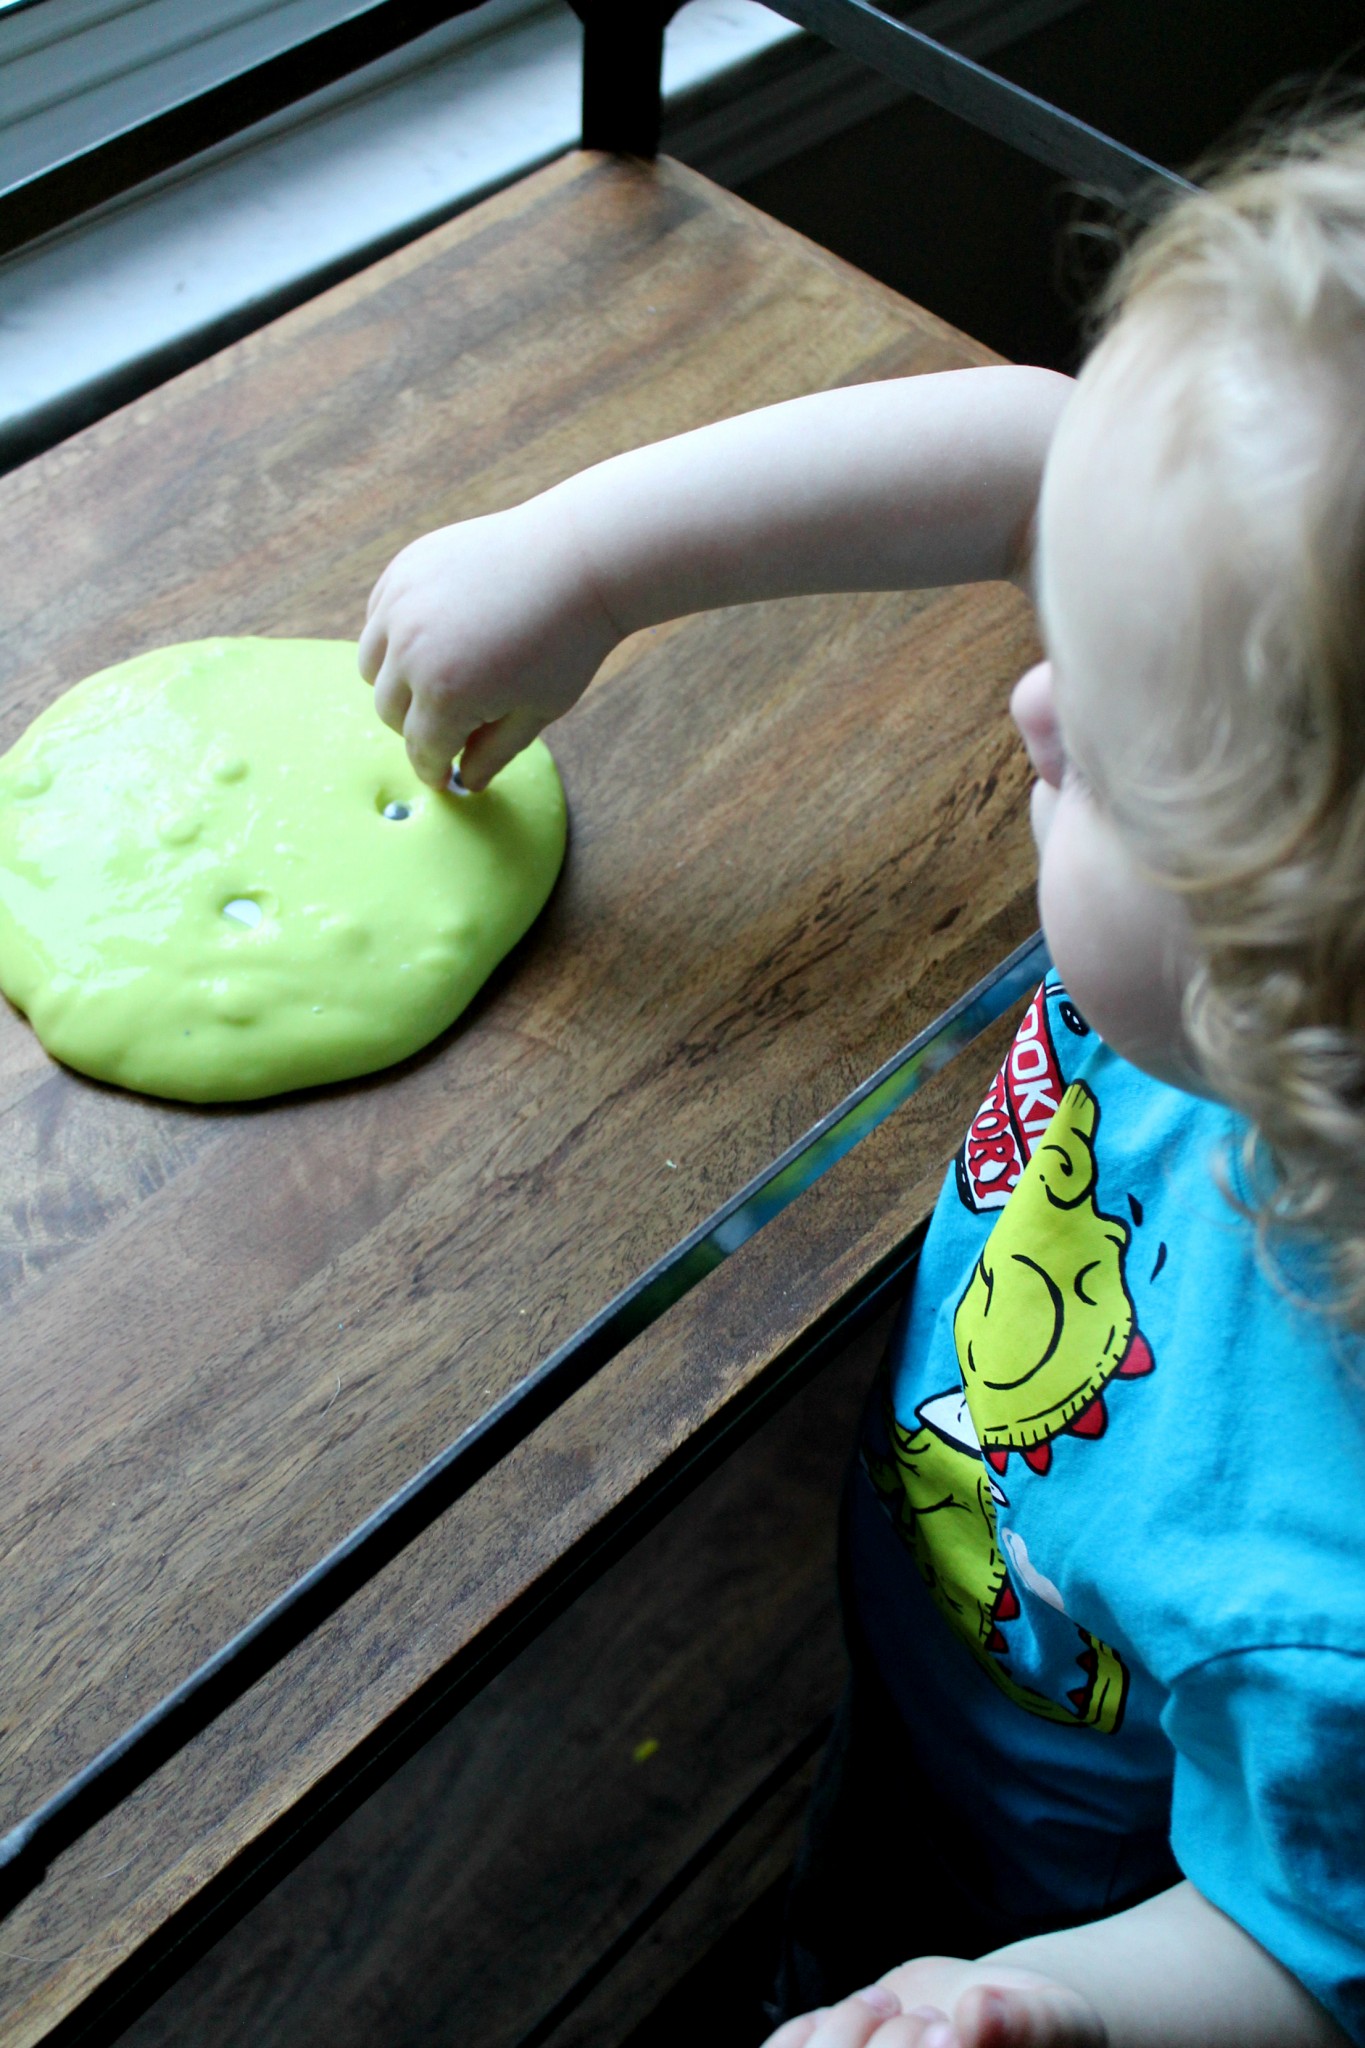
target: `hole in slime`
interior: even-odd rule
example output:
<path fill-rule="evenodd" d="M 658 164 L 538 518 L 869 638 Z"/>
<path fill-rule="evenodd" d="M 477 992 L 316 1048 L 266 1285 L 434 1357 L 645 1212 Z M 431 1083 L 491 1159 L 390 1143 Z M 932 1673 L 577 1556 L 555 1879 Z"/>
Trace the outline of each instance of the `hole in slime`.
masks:
<path fill-rule="evenodd" d="M 263 909 L 261 903 L 250 897 L 238 897 L 229 900 L 221 907 L 223 916 L 249 929 L 253 929 L 262 921 Z"/>

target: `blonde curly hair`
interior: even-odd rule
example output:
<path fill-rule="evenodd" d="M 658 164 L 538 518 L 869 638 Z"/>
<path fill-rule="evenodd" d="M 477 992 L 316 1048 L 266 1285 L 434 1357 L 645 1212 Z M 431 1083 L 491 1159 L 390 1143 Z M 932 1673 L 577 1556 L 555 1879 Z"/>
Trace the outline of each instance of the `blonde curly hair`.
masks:
<path fill-rule="evenodd" d="M 1240 547 L 1239 646 L 1195 662 L 1202 688 L 1186 687 L 1175 709 L 1178 770 L 1133 787 L 1125 819 L 1148 865 L 1184 896 L 1203 965 L 1185 993 L 1188 1038 L 1217 1091 L 1250 1120 L 1244 1187 L 1266 1250 L 1307 1237 L 1327 1263 L 1333 1309 L 1348 1326 L 1365 1330 L 1365 117 L 1351 112 L 1283 131 L 1170 207 L 1121 260 L 1103 297 L 1104 349 L 1134 335 L 1159 351 L 1162 378 L 1174 394 L 1173 442 L 1210 477 Z"/>

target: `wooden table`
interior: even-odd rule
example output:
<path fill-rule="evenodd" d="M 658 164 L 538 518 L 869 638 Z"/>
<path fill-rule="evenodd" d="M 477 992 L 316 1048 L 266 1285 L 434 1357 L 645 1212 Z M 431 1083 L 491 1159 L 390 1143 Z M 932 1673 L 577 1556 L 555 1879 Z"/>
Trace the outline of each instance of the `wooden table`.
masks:
<path fill-rule="evenodd" d="M 1023 760 L 1004 715 L 1007 686 L 1034 650 L 1028 607 L 1007 587 L 794 602 L 685 620 L 629 641 L 553 739 L 573 818 L 567 871 L 541 922 L 456 1029 L 420 1059 L 368 1081 L 254 1108 L 196 1109 L 131 1098 L 54 1068 L 15 1014 L 0 1015 L 0 1545 L 0 1828 L 34 1807 L 554 1348 L 1026 936 L 1034 921 Z M 501 506 L 629 445 L 814 388 L 991 360 L 987 351 L 680 167 L 573 155 L 366 271 L 1 481 L 0 746 L 71 681 L 150 645 L 223 632 L 354 637 L 371 580 L 401 542 L 434 524 Z M 663 1476 L 675 1473 L 813 1340 L 921 1217 L 1000 1049 L 1003 1027 L 989 1034 L 605 1369 L 314 1638 L 70 1853 L 0 1931 L 0 2034 L 10 2046 L 68 2039 L 137 2005 L 262 1862 L 320 1826 L 457 1694 L 470 1686 Z"/>

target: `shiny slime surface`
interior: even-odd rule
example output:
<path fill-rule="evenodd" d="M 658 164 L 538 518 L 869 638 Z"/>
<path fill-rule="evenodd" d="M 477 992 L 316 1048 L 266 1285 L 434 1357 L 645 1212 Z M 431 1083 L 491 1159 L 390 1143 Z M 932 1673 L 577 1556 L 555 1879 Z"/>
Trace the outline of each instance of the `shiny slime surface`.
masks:
<path fill-rule="evenodd" d="M 349 642 L 225 638 L 159 649 L 90 677 L 55 702 L 0 761 L 0 985 L 53 1056 L 92 1076 L 153 1095 L 200 1102 L 250 1099 L 373 1071 L 421 1049 L 455 1019 L 544 905 L 563 859 L 566 831 L 563 791 L 549 750 L 538 740 L 477 797 L 436 794 L 415 779 L 400 739 L 379 723 Z"/>

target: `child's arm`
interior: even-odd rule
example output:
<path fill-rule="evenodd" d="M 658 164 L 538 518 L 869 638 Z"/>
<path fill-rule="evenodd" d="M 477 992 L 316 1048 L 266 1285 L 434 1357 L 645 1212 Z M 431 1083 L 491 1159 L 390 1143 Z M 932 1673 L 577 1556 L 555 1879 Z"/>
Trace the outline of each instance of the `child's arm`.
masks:
<path fill-rule="evenodd" d="M 569 708 L 619 639 L 642 627 L 710 607 L 801 593 L 901 588 L 1024 576 L 1031 550 L 1032 522 L 1046 451 L 1070 381 L 1044 370 L 1003 366 L 858 385 L 748 414 L 605 461 L 517 508 L 429 533 L 399 553 L 374 587 L 359 660 L 385 722 L 404 733 L 416 772 L 438 787 L 461 749 L 464 781 L 478 789 L 546 724 Z"/>
<path fill-rule="evenodd" d="M 819 2030 L 826 2025 L 841 2048 L 1124 2048 L 1349 2048 L 1347 2037 L 1301 1984 L 1236 1924 L 1185 1882 L 1107 1920 L 1009 1945 L 975 1962 L 926 1956 L 887 1973 L 880 1985 L 896 1994 L 903 2017 L 886 2021 L 869 2009 L 865 2020 L 847 2006 L 791 2022 L 772 2037 L 768 2048 L 827 2048 Z"/>

